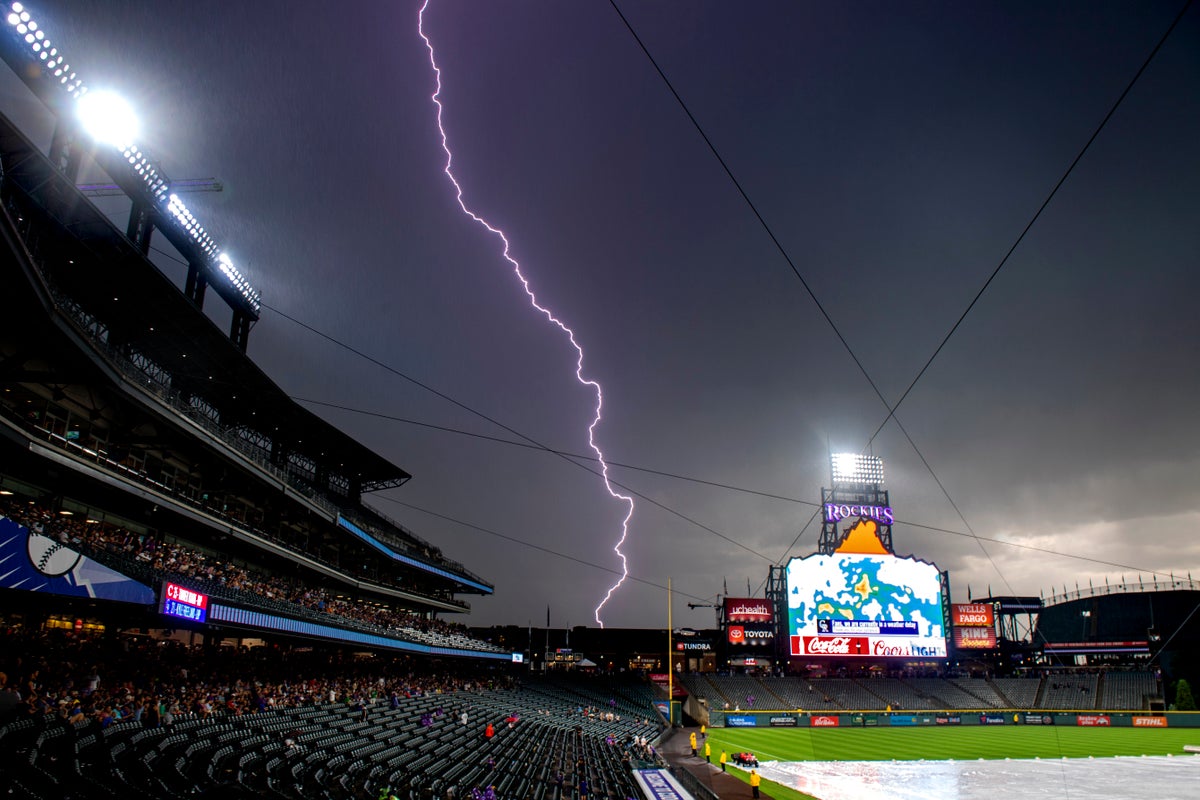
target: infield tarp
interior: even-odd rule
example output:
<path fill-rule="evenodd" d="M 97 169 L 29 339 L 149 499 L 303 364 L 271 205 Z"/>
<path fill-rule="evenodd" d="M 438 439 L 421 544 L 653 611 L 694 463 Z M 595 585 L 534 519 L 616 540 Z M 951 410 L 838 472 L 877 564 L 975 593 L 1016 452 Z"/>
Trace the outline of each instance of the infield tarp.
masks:
<path fill-rule="evenodd" d="M 1061 800 L 1068 797 L 1090 800 L 1126 800 L 1143 796 L 1157 800 L 1196 800 L 1200 791 L 1200 756 L 1176 756 L 1011 760 L 882 762 L 878 761 L 802 762 L 763 762 L 759 771 L 763 777 L 822 800 L 994 800 L 1002 798 Z"/>

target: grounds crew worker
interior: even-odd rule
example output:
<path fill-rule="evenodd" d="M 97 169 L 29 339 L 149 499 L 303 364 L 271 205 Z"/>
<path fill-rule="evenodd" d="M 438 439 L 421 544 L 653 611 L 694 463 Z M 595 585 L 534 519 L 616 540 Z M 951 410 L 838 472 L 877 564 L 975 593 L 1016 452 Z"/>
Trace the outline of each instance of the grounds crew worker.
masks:
<path fill-rule="evenodd" d="M 727 752 L 722 748 L 719 759 L 720 764 L 722 772 L 726 772 Z"/>
<path fill-rule="evenodd" d="M 693 757 L 697 757 L 697 736 L 694 731 L 689 734 L 689 740 L 691 749 L 691 753 Z"/>
<path fill-rule="evenodd" d="M 704 755 L 707 763 L 711 763 L 711 749 L 709 743 L 706 741 L 704 745 Z"/>
<path fill-rule="evenodd" d="M 751 787 L 753 796 L 755 798 L 759 798 L 759 787 L 762 779 L 755 769 L 751 769 L 749 779 L 749 783 Z"/>

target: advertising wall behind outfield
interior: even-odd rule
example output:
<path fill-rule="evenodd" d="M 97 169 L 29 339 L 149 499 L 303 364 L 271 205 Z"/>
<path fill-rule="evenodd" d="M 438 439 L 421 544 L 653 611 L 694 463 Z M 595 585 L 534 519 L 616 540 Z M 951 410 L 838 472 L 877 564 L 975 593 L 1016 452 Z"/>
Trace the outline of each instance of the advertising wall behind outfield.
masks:
<path fill-rule="evenodd" d="M 909 728 L 914 727 L 1031 726 L 1171 728 L 1200 728 L 1200 712 L 1169 712 L 1153 715 L 1140 712 L 1113 712 L 981 710 L 948 710 L 944 711 L 904 712 L 784 712 L 780 711 L 734 712 L 711 711 L 710 718 L 711 727 L 802 727 L 817 728 L 886 727 Z"/>
<path fill-rule="evenodd" d="M 887 551 L 879 541 L 876 522 L 863 519 L 850 530 L 836 552 L 791 559 L 786 570 L 788 606 L 787 623 L 792 656 L 850 657 L 854 656 L 941 659 L 947 657 L 944 605 L 940 572 L 934 564 L 911 557 L 899 557 Z"/>

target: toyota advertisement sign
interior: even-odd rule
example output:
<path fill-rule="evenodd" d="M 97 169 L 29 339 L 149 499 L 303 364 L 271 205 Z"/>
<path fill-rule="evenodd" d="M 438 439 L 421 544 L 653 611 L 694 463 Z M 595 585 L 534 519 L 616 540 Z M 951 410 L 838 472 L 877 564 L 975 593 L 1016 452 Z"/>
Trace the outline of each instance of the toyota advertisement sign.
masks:
<path fill-rule="evenodd" d="M 727 640 L 731 647 L 735 649 L 743 647 L 760 647 L 772 645 L 774 639 L 774 629 L 769 625 L 759 624 L 755 625 L 747 624 L 730 624 L 727 629 Z"/>

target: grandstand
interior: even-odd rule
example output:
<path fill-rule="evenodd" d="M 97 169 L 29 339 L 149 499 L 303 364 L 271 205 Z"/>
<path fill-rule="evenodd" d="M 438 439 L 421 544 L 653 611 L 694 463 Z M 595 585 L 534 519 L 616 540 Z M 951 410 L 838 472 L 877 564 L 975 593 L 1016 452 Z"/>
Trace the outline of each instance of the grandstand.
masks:
<path fill-rule="evenodd" d="M 1098 676 L 1094 674 L 1072 674 L 1066 673 L 1049 675 L 1043 683 L 1040 698 L 1037 704 L 1039 708 L 1054 709 L 1095 708 L 1098 694 Z"/>
<path fill-rule="evenodd" d="M 577 794 L 583 779 L 600 798 L 637 796 L 628 768 L 636 762 L 657 762 L 646 742 L 661 730 L 638 701 L 616 700 L 618 690 L 640 697 L 646 686 L 603 680 L 549 683 L 526 679 L 523 686 L 507 676 L 458 670 L 454 678 L 425 671 L 429 665 L 413 661 L 363 665 L 343 664 L 333 675 L 316 672 L 281 692 L 273 681 L 284 667 L 317 669 L 337 653 L 247 656 L 236 651 L 200 652 L 176 645 L 165 651 L 155 642 L 137 644 L 132 658 L 116 653 L 96 692 L 79 694 L 70 670 L 60 666 L 46 675 L 46 699 L 67 698 L 60 713 L 34 714 L 0 725 L 1 767 L 20 796 L 47 798 L 171 797 L 202 794 L 292 797 L 376 797 L 385 786 L 405 797 L 467 796 L 473 788 L 494 786 L 498 796 L 558 800 Z M 101 640 L 22 640 L 19 644 L 35 657 L 99 657 L 107 645 Z M 187 683 L 156 684 L 149 676 L 175 662 L 210 665 Z M 248 677 L 229 687 L 204 679 L 211 669 L 236 668 Z M 165 693 L 125 702 L 123 685 L 149 685 Z M 74 706 L 103 706 L 106 715 L 75 714 Z M 592 704 L 596 695 L 616 701 Z M 118 691 L 104 692 L 110 682 Z"/>
<path fill-rule="evenodd" d="M 715 675 L 684 675 L 679 682 L 693 695 L 704 698 L 710 711 L 750 710 L 744 697 L 755 696 L 754 709 L 821 711 L 864 710 L 874 711 L 897 710 L 1079 709 L 1146 710 L 1162 695 L 1159 680 L 1154 673 L 1133 671 L 1073 672 L 1066 670 L 1047 671 L 1034 677 L 978 678 L 919 678 L 905 677 L 837 678 L 762 677 Z"/>
<path fill-rule="evenodd" d="M 1146 672 L 1107 671 L 1102 675 L 1097 703 L 1099 708 L 1121 708 L 1150 710 L 1152 702 L 1162 697 L 1162 693 L 1154 674 Z"/>
<path fill-rule="evenodd" d="M 410 474 L 293 402 L 245 353 L 251 324 L 243 295 L 219 284 L 210 264 L 182 239 L 170 215 L 148 213 L 137 187 L 118 174 L 112 177 L 130 193 L 132 241 L 87 199 L 61 164 L 25 136 L 12 120 L 0 115 L 0 291 L 6 299 L 0 346 L 5 378 L 0 404 L 0 492 L 39 526 L 58 533 L 67 522 L 80 523 L 61 535 L 79 552 L 156 591 L 168 579 L 220 601 L 228 619 L 267 621 L 278 631 L 318 619 L 327 638 L 345 630 L 380 633 L 400 644 L 498 657 L 506 654 L 434 618 L 470 611 L 462 596 L 491 594 L 492 585 L 404 526 L 382 515 L 367 502 L 371 492 L 403 485 Z M 192 265 L 187 287 L 174 286 L 148 257 L 154 231 Z M 164 548 L 202 570 L 182 571 L 83 530 L 84 525 Z M 231 306 L 235 323 L 226 337 L 205 312 L 206 285 Z M 7 40 L 0 51 L 13 67 L 23 64 Z M 252 576 L 253 589 L 239 588 L 226 578 Z M 320 600 L 294 603 L 300 587 Z M 219 579 L 209 574 L 214 562 L 224 565 Z"/>

